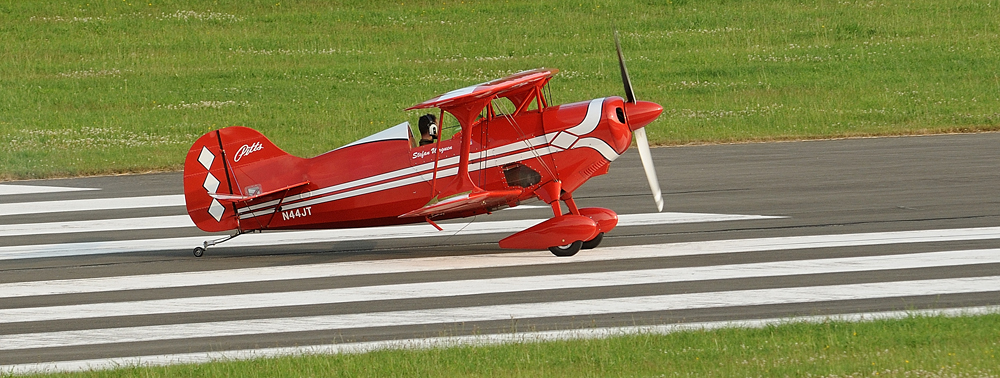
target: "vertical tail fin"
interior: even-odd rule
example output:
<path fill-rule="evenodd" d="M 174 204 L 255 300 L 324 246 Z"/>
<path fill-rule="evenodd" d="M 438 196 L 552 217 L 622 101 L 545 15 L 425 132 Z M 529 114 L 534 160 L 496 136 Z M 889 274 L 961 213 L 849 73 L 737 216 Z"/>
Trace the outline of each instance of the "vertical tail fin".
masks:
<path fill-rule="evenodd" d="M 283 187 L 301 181 L 303 177 L 303 159 L 292 156 L 281 150 L 260 133 L 250 128 L 234 126 L 206 133 L 193 144 L 186 157 L 184 167 L 184 191 L 187 210 L 193 222 L 202 230 L 212 232 L 255 229 L 259 228 L 256 223 L 241 226 L 236 204 L 231 202 L 221 202 L 211 195 L 252 196 L 279 187 Z"/>

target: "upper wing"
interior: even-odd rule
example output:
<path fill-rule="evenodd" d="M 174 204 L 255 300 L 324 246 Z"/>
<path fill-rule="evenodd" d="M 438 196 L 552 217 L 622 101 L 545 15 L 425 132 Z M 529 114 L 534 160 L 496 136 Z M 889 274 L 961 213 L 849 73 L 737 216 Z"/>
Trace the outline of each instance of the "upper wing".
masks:
<path fill-rule="evenodd" d="M 528 87 L 544 86 L 558 70 L 541 68 L 521 72 L 507 77 L 451 91 L 411 107 L 406 110 L 429 108 L 435 107 L 445 109 L 450 109 L 463 104 L 472 103 L 495 96 L 503 97 L 507 94 Z M 482 109 L 474 109 L 473 113 L 477 113 Z"/>

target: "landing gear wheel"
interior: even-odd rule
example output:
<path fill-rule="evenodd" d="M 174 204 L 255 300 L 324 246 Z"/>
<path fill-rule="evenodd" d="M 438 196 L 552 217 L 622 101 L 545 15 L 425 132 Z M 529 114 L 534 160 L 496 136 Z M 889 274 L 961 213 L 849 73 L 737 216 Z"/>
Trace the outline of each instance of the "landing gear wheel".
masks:
<path fill-rule="evenodd" d="M 601 242 L 603 238 L 604 233 L 602 232 L 596 235 L 593 239 L 586 241 L 582 243 L 582 249 L 592 249 L 597 247 Z"/>
<path fill-rule="evenodd" d="M 194 247 L 193 253 L 195 257 L 202 257 L 205 251 L 205 249 L 201 247 L 196 247 L 195 249 Z"/>
<path fill-rule="evenodd" d="M 583 246 L 583 241 L 576 241 L 568 245 L 560 246 L 549 247 L 550 252 L 559 257 L 567 257 L 575 255 Z"/>

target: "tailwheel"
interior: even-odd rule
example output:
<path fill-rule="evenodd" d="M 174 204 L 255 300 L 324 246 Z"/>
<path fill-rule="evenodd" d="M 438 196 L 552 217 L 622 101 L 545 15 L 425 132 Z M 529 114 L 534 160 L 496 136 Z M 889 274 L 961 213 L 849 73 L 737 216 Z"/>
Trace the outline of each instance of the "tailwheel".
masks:
<path fill-rule="evenodd" d="M 600 231 L 593 239 L 583 242 L 582 243 L 582 249 L 592 249 L 597 247 L 601 242 L 603 238 L 604 233 Z"/>
<path fill-rule="evenodd" d="M 202 257 L 208 247 L 223 243 L 245 233 L 254 232 L 253 230 L 245 232 L 241 230 L 235 234 L 218 239 L 203 242 L 203 246 L 195 247 L 192 254 L 196 257 Z"/>
<path fill-rule="evenodd" d="M 582 248 L 584 241 L 576 241 L 570 244 L 562 246 L 557 246 L 549 247 L 550 252 L 559 257 L 569 257 L 575 255 Z"/>

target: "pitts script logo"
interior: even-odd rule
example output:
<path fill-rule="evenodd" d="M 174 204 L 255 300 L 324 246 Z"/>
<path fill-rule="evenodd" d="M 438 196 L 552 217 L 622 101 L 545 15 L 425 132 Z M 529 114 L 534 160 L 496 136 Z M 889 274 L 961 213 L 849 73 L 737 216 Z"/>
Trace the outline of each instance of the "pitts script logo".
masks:
<path fill-rule="evenodd" d="M 251 145 L 244 144 L 237 152 L 234 157 L 234 162 L 239 162 L 243 157 L 247 156 L 252 153 L 263 149 L 261 142 L 256 142 Z"/>

